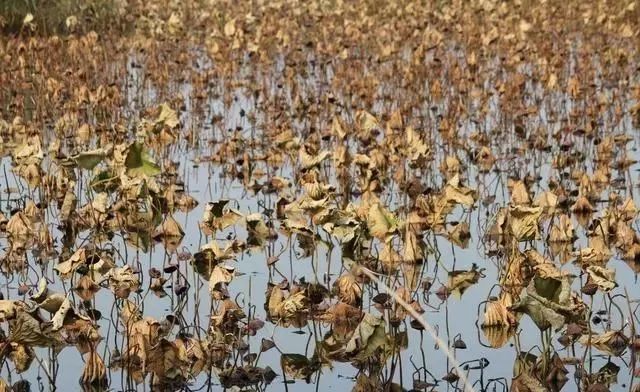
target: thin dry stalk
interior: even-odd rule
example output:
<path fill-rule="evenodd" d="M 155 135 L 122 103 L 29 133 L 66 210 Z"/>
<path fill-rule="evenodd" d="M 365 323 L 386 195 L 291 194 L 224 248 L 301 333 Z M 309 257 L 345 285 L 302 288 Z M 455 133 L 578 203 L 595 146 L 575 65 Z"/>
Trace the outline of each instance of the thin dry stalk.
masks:
<path fill-rule="evenodd" d="M 467 392 L 476 392 L 469 382 L 465 374 L 462 370 L 459 363 L 449 348 L 446 342 L 439 338 L 435 331 L 425 319 L 393 290 L 383 282 L 370 270 L 364 267 L 360 266 L 360 270 L 379 286 L 384 288 L 385 291 L 413 317 L 420 323 L 436 342 L 440 350 L 445 353 L 453 365 L 464 386 L 464 390 Z"/>

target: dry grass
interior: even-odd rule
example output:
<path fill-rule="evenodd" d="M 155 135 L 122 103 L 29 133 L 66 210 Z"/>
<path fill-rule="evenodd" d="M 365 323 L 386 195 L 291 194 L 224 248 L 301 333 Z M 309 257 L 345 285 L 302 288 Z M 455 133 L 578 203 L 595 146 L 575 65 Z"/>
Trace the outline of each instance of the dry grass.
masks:
<path fill-rule="evenodd" d="M 126 15 L 127 1 L 116 0 L 0 0 L 0 28 L 3 33 L 7 34 L 32 33 L 46 35 L 70 32 L 77 32 L 117 30 L 126 30 L 128 25 Z M 29 13 L 33 16 L 32 23 L 24 24 L 25 18 Z"/>

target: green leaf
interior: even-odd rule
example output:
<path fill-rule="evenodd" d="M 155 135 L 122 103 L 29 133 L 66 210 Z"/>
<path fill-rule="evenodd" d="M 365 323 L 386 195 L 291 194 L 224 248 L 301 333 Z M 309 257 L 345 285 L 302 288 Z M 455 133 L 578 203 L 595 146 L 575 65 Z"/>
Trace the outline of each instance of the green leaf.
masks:
<path fill-rule="evenodd" d="M 381 319 L 368 313 L 366 313 L 351 338 L 347 343 L 345 347 L 345 352 L 351 354 L 355 354 L 354 359 L 362 361 L 372 356 L 379 349 L 383 349 L 389 344 L 386 333 L 384 321 Z"/>
<path fill-rule="evenodd" d="M 574 320 L 578 320 L 583 318 L 586 308 L 576 295 L 571 290 L 571 284 L 567 276 L 560 279 L 535 277 L 530 283 L 527 288 L 523 289 L 518 302 L 511 306 L 511 310 L 528 314 L 541 331 L 552 327 L 556 330 L 560 328 L 567 322 Z"/>
<path fill-rule="evenodd" d="M 96 149 L 94 150 L 82 152 L 74 156 L 73 158 L 77 165 L 82 168 L 88 170 L 92 169 L 102 161 L 105 157 L 105 153 L 103 149 Z"/>
<path fill-rule="evenodd" d="M 147 253 L 149 251 L 151 242 L 151 237 L 150 233 L 141 231 L 140 232 L 130 231 L 126 241 L 135 247 L 140 249 L 143 253 Z"/>
<path fill-rule="evenodd" d="M 286 353 L 281 355 L 281 365 L 284 372 L 289 378 L 296 379 L 309 379 L 310 376 L 319 369 L 319 364 L 314 360 L 310 360 L 304 355 L 292 353 Z"/>
<path fill-rule="evenodd" d="M 144 150 L 144 148 L 139 142 L 134 142 L 129 147 L 125 161 L 125 165 L 128 170 L 127 174 L 131 176 L 142 176 L 142 175 L 151 177 L 161 173 L 161 169 Z"/>
<path fill-rule="evenodd" d="M 116 190 L 120 182 L 119 177 L 115 175 L 109 170 L 103 170 L 94 175 L 89 185 L 96 191 L 99 192 L 106 192 Z"/>

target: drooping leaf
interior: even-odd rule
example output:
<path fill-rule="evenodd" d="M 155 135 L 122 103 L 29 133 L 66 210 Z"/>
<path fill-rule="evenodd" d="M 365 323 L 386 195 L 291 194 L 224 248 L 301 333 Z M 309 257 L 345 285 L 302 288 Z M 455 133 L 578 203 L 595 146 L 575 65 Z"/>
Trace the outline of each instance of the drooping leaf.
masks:
<path fill-rule="evenodd" d="M 459 204 L 466 207 L 471 207 L 475 203 L 476 197 L 475 192 L 471 189 L 460 184 L 460 178 L 457 173 L 455 176 L 451 178 L 445 186 L 443 192 L 443 197 L 446 203 L 453 204 Z"/>
<path fill-rule="evenodd" d="M 287 377 L 293 379 L 298 379 L 309 380 L 312 374 L 316 372 L 319 368 L 319 364 L 313 360 L 308 359 L 306 356 L 300 354 L 290 353 L 283 353 L 280 358 L 280 362 L 283 370 Z"/>
<path fill-rule="evenodd" d="M 356 328 L 352 336 L 344 348 L 344 352 L 355 357 L 353 359 L 362 360 L 370 357 L 379 349 L 383 349 L 387 343 L 387 337 L 385 331 L 384 321 L 383 320 L 368 313 L 366 313 Z"/>
<path fill-rule="evenodd" d="M 152 177 L 161 173 L 160 167 L 156 164 L 145 150 L 143 145 L 138 142 L 134 142 L 129 146 L 125 161 L 125 166 L 127 169 L 127 174 L 133 177 L 142 176 Z"/>
<path fill-rule="evenodd" d="M 561 278 L 543 278 L 535 277 L 525 289 L 521 292 L 519 301 L 509 308 L 514 311 L 526 313 L 542 331 L 549 328 L 559 329 L 567 322 L 581 319 L 586 311 L 586 306 L 579 298 L 576 293 L 572 292 L 569 278 L 565 276 Z"/>
<path fill-rule="evenodd" d="M 30 346 L 23 344 L 12 342 L 9 349 L 9 357 L 14 364 L 15 370 L 18 374 L 22 373 L 28 370 L 35 357 L 35 352 Z"/>
<path fill-rule="evenodd" d="M 459 299 L 468 288 L 477 283 L 482 276 L 482 270 L 474 263 L 470 270 L 458 270 L 449 272 L 448 277 L 448 281 L 446 287 L 447 291 Z"/>
<path fill-rule="evenodd" d="M 397 218 L 380 204 L 376 203 L 370 207 L 367 217 L 367 225 L 370 233 L 373 236 L 380 239 L 384 239 L 389 235 L 395 232 L 398 228 L 398 222 Z"/>
<path fill-rule="evenodd" d="M 171 216 L 167 216 L 163 222 L 160 228 L 159 228 L 154 232 L 153 237 L 155 238 L 182 237 L 185 235 L 184 231 L 178 222 Z"/>
<path fill-rule="evenodd" d="M 590 281 L 598 286 L 603 292 L 607 292 L 618 286 L 615 280 L 615 270 L 610 269 L 599 266 L 593 265 L 587 267 L 587 271 L 589 275 Z"/>
<path fill-rule="evenodd" d="M 509 206 L 508 218 L 507 221 L 509 226 L 510 232 L 518 241 L 523 241 L 532 240 L 539 236 L 539 228 L 538 223 L 543 211 L 542 207 L 528 207 L 520 205 Z"/>
<path fill-rule="evenodd" d="M 354 274 L 347 272 L 339 277 L 335 282 L 333 286 L 337 289 L 339 299 L 343 302 L 350 305 L 356 305 L 360 303 L 362 295 L 362 289 L 360 285 L 356 280 Z"/>
<path fill-rule="evenodd" d="M 105 159 L 106 153 L 103 149 L 94 149 L 96 150 L 85 151 L 78 154 L 73 157 L 74 160 L 78 166 L 82 168 L 87 170 L 91 170 L 101 162 Z"/>
<path fill-rule="evenodd" d="M 620 356 L 626 349 L 629 345 L 629 338 L 621 331 L 615 330 L 611 330 L 601 334 L 583 335 L 578 341 L 583 345 L 590 345 L 605 353 L 615 356 Z"/>
<path fill-rule="evenodd" d="M 176 111 L 172 109 L 165 103 L 160 105 L 160 112 L 156 120 L 156 126 L 165 126 L 171 129 L 176 127 L 179 125 L 179 121 L 178 116 Z"/>

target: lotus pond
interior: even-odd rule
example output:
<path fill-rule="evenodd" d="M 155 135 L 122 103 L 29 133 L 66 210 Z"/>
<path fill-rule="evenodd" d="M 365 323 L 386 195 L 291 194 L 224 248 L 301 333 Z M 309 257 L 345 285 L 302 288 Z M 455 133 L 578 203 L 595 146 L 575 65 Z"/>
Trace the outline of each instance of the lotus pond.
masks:
<path fill-rule="evenodd" d="M 0 391 L 175 391 L 261 390 L 288 391 L 638 391 L 640 229 L 638 225 L 640 113 L 640 8 L 635 1 L 496 1 L 488 0 L 419 2 L 339 1 L 112 0 L 103 2 L 113 23 L 92 24 L 92 2 L 79 2 L 83 17 L 70 15 L 55 29 L 42 30 L 38 15 L 26 14 L 19 30 L 4 30 L 0 43 Z"/>

